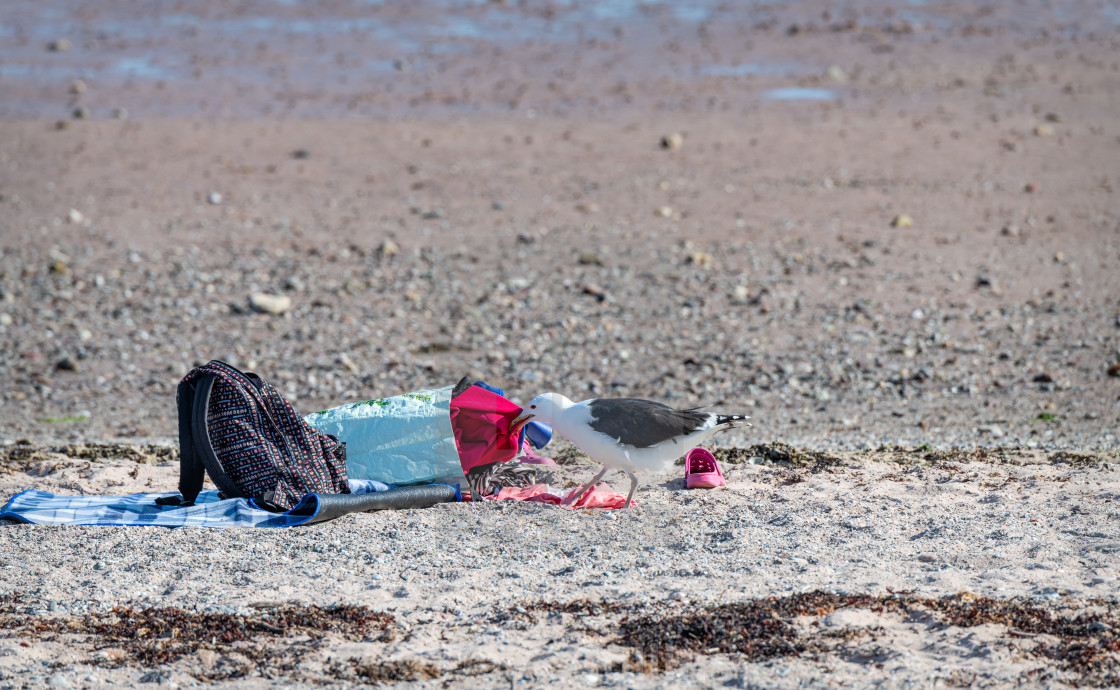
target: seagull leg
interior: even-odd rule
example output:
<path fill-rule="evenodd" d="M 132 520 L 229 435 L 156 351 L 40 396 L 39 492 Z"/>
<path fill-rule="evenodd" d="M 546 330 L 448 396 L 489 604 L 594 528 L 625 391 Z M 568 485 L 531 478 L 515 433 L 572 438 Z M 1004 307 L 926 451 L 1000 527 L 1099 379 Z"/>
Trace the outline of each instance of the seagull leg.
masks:
<path fill-rule="evenodd" d="M 639 483 L 635 475 L 630 471 L 626 470 L 622 470 L 628 475 L 631 481 L 631 486 L 625 503 L 624 508 L 630 508 L 633 496 L 635 493 Z"/>
<path fill-rule="evenodd" d="M 568 505 L 573 504 L 579 500 L 583 495 L 587 491 L 593 487 L 604 477 L 608 470 L 608 469 L 605 465 L 602 470 L 588 483 L 585 485 L 577 492 L 567 499 L 562 502 L 562 505 Z"/>

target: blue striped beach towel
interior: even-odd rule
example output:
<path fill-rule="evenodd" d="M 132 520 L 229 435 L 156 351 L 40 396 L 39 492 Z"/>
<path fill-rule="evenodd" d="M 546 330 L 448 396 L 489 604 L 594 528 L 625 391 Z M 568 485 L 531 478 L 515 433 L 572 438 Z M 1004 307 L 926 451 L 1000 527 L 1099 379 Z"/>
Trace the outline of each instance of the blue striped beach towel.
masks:
<path fill-rule="evenodd" d="M 238 498 L 220 499 L 217 490 L 201 491 L 195 504 L 187 507 L 156 504 L 156 498 L 179 495 L 175 493 L 152 493 L 110 496 L 60 495 L 38 490 L 26 490 L 12 497 L 0 510 L 0 517 L 38 525 L 103 525 L 224 528 L 237 527 L 292 527 L 313 522 L 319 517 L 321 501 L 316 493 L 307 494 L 291 510 L 281 513 L 270 512 L 257 507 L 251 499 Z M 352 480 L 351 487 L 355 494 L 389 490 L 386 484 L 374 481 Z"/>

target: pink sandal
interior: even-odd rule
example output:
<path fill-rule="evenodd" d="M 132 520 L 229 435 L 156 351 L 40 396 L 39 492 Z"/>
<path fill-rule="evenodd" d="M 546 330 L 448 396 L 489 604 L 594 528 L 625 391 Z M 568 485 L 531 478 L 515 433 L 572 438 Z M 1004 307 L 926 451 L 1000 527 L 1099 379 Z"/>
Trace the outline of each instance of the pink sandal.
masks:
<path fill-rule="evenodd" d="M 697 488 L 712 488 L 726 484 L 716 458 L 712 453 L 705 448 L 697 447 L 687 452 L 685 464 L 686 468 L 685 479 L 686 488 L 690 489 Z"/>

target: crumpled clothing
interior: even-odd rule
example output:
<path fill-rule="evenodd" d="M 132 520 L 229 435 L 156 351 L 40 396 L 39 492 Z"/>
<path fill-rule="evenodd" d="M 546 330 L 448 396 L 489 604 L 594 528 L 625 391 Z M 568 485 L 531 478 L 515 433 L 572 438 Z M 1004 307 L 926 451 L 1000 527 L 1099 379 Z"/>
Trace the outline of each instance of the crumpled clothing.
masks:
<path fill-rule="evenodd" d="M 503 487 L 495 494 L 483 498 L 483 500 L 506 500 L 539 502 L 574 510 L 581 509 L 600 509 L 611 510 L 623 508 L 627 497 L 616 492 L 605 485 L 598 485 L 589 490 L 576 502 L 570 505 L 562 505 L 562 502 L 576 492 L 578 488 L 573 489 L 564 497 L 548 492 L 549 487 L 544 484 L 535 484 L 524 487 Z M 632 501 L 632 506 L 637 505 L 637 501 Z"/>

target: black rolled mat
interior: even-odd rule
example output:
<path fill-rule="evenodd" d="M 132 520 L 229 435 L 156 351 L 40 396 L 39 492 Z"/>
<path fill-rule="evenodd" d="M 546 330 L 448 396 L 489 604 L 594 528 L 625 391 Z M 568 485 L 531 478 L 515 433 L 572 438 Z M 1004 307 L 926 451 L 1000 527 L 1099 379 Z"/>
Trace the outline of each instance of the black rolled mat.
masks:
<path fill-rule="evenodd" d="M 316 494 L 319 503 L 310 502 L 293 509 L 293 514 L 314 514 L 313 518 L 302 524 L 311 524 L 334 519 L 349 513 L 379 510 L 390 510 L 426 508 L 439 503 L 454 502 L 461 500 L 456 487 L 444 485 L 423 485 L 392 488 L 386 491 L 357 494 Z"/>

